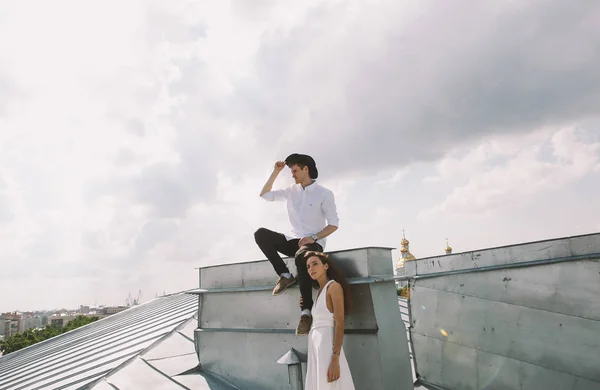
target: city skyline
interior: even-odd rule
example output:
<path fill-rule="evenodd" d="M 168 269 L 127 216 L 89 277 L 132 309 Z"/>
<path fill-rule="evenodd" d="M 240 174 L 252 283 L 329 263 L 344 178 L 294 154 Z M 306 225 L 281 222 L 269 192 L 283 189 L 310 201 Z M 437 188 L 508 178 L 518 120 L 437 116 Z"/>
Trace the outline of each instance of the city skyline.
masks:
<path fill-rule="evenodd" d="M 0 316 L 4 314 L 19 313 L 31 313 L 35 314 L 40 313 L 63 312 L 78 312 L 85 308 L 86 310 L 107 308 L 114 307 L 129 307 L 144 303 L 143 297 L 141 295 L 141 289 L 140 291 L 140 295 L 134 297 L 130 294 L 126 297 L 122 303 L 100 303 L 96 300 L 93 304 L 90 303 L 80 304 L 75 307 L 65 307 L 67 306 L 50 308 L 39 308 L 31 310 L 23 310 L 17 309 L 0 311 Z M 158 293 L 147 299 L 149 300 L 168 295 L 165 291 L 159 295 Z"/>

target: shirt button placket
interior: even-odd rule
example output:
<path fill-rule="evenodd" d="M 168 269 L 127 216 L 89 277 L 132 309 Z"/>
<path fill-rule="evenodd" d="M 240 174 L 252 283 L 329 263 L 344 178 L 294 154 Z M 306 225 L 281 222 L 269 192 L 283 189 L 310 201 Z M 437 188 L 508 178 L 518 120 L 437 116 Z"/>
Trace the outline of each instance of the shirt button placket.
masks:
<path fill-rule="evenodd" d="M 306 194 L 307 192 L 305 188 L 301 194 L 301 208 L 300 206 L 301 214 L 305 213 L 304 212 L 304 211 L 306 200 Z"/>

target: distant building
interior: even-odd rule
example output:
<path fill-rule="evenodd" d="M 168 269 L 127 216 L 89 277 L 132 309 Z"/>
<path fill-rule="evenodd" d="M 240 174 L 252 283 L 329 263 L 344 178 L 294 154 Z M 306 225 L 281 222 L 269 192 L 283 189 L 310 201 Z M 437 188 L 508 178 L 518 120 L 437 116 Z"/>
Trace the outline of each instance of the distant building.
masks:
<path fill-rule="evenodd" d="M 409 246 L 409 242 L 406 238 L 403 230 L 403 237 L 401 243 L 401 247 L 400 252 L 401 254 L 397 262 L 396 267 L 396 274 L 400 276 L 405 275 L 405 271 L 404 266 L 406 261 L 411 261 L 417 259 L 410 251 Z M 406 289 L 403 289 L 408 283 L 405 281 L 398 281 L 396 284 L 398 288 L 402 289 L 401 291 L 400 295 L 407 298 L 407 293 Z"/>
<path fill-rule="evenodd" d="M 403 237 L 401 243 L 400 256 L 396 264 L 396 275 L 401 276 L 405 275 L 405 271 L 404 267 L 406 262 L 416 260 L 416 257 L 410 252 L 409 245 L 409 240 L 406 239 L 404 231 L 403 232 Z M 407 289 L 402 289 L 404 287 L 407 285 L 407 281 L 397 281 L 397 287 L 401 289 L 400 295 L 408 299 L 408 293 Z M 452 247 L 449 246 L 448 239 L 446 239 L 446 246 L 445 251 L 446 255 L 452 254 Z"/>
<path fill-rule="evenodd" d="M 33 313 L 23 313 L 22 316 L 22 327 L 23 331 L 25 331 L 29 329 L 33 329 L 38 328 L 42 326 L 42 320 L 40 316 L 36 315 Z"/>
<path fill-rule="evenodd" d="M 79 310 L 70 312 L 62 311 L 58 312 L 51 316 L 48 320 L 50 325 L 55 326 L 59 328 L 65 327 L 68 323 L 72 321 L 79 316 L 94 317 L 104 318 L 128 309 L 128 307 L 124 306 L 101 307 L 93 310 L 87 306 L 80 306 Z"/>
<path fill-rule="evenodd" d="M 106 316 L 110 315 L 115 314 L 128 309 L 130 307 L 124 306 L 114 306 L 112 307 L 106 307 L 102 309 L 103 314 L 108 315 Z"/>
<path fill-rule="evenodd" d="M 76 316 L 68 315 L 57 315 L 59 316 L 54 316 L 50 317 L 50 325 L 58 328 L 62 328 L 68 324 L 68 323 L 76 318 Z"/>
<path fill-rule="evenodd" d="M 3 334 L 5 338 L 10 337 L 18 333 L 22 333 L 24 330 L 23 316 L 22 313 L 16 312 L 8 312 L 10 313 L 5 313 L 0 316 L 0 319 L 3 323 Z"/>
<path fill-rule="evenodd" d="M 406 238 L 404 232 L 403 233 L 403 238 L 401 242 L 401 250 L 400 248 L 401 255 L 399 259 L 398 258 L 397 268 L 404 267 L 404 262 L 407 261 L 415 260 L 416 258 L 410 251 L 409 246 L 409 242 Z"/>

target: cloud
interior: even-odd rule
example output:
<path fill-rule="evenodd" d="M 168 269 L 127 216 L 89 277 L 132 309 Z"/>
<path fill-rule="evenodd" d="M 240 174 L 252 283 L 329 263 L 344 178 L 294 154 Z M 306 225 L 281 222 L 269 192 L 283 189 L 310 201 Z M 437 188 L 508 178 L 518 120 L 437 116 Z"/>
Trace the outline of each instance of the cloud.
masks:
<path fill-rule="evenodd" d="M 2 268 L 31 293 L 17 298 L 27 306 L 72 305 L 100 296 L 104 302 L 116 301 L 143 286 L 146 297 L 164 289 L 173 291 L 195 286 L 194 266 L 262 258 L 251 235 L 260 225 L 282 231 L 288 228 L 285 206 L 264 203 L 257 195 L 275 160 L 297 151 L 314 155 L 321 172 L 320 182 L 335 191 L 343 227 L 331 242 L 335 248 L 386 242 L 400 223 L 409 228 L 414 210 L 434 204 L 422 191 L 430 185 L 413 182 L 422 170 L 417 163 L 443 160 L 434 179 L 448 187 L 449 175 L 462 177 L 457 195 L 450 195 L 440 212 L 469 208 L 459 200 L 481 192 L 480 211 L 522 194 L 549 187 L 542 175 L 553 174 L 560 184 L 571 183 L 599 164 L 583 138 L 591 132 L 559 132 L 550 143 L 548 128 L 569 127 L 597 114 L 600 86 L 597 20 L 600 6 L 592 2 L 582 5 L 560 2 L 483 4 L 464 1 L 441 5 L 430 2 L 360 1 L 261 2 L 250 7 L 243 2 L 104 1 L 100 7 L 64 0 L 57 2 L 14 1 L 0 14 L 0 46 L 6 60 L 0 64 L 0 223 L 2 253 L 33 271 L 27 275 L 12 265 Z M 407 214 L 398 203 L 398 194 L 416 199 Z M 521 166 L 519 185 L 512 185 L 508 174 Z M 59 279 L 64 292 L 49 294 Z M 289 176 L 282 176 L 276 186 L 290 184 Z"/>
<path fill-rule="evenodd" d="M 408 168 L 404 168 L 399 170 L 394 174 L 394 175 L 388 178 L 376 181 L 376 184 L 388 186 L 393 186 L 397 184 L 399 182 L 408 174 L 409 170 Z"/>
<path fill-rule="evenodd" d="M 192 204 L 194 198 L 202 198 L 201 194 L 194 195 L 194 190 L 202 190 L 202 186 L 194 185 L 202 181 L 189 180 L 193 175 L 188 176 L 186 171 L 182 169 L 177 165 L 161 164 L 145 167 L 139 175 L 135 177 L 131 187 L 132 194 L 138 203 L 150 205 L 152 215 L 160 217 L 183 217 Z M 204 188 L 209 192 L 212 187 L 210 181 L 207 181 Z"/>
<path fill-rule="evenodd" d="M 600 161 L 600 139 L 597 125 L 587 129 L 570 127 L 547 133 L 544 142 L 535 142 L 536 137 L 525 137 L 514 139 L 512 147 L 499 147 L 495 143 L 483 145 L 462 157 L 446 158 L 439 164 L 440 180 L 467 179 L 466 183 L 459 185 L 440 203 L 422 215 L 448 214 L 453 215 L 481 215 L 497 211 L 517 202 L 523 202 L 533 198 L 543 191 L 549 191 L 566 186 L 592 173 L 595 167 Z M 499 157 L 506 158 L 502 163 L 497 162 Z M 448 167 L 459 167 L 456 171 Z M 481 153 L 485 148 L 486 154 Z"/>
<path fill-rule="evenodd" d="M 0 224 L 5 223 L 11 220 L 13 215 L 11 208 L 11 204 L 9 201 L 9 196 L 7 193 L 8 186 L 6 182 L 3 178 L 0 171 Z"/>
<path fill-rule="evenodd" d="M 600 76 L 596 70 L 600 55 L 594 48 L 600 43 L 600 33 L 596 27 L 600 14 L 600 5 L 589 2 L 584 6 L 556 1 L 530 3 L 526 6 L 517 2 L 494 4 L 461 1 L 450 4 L 439 4 L 381 1 L 376 8 L 363 2 L 346 2 L 333 5 L 315 7 L 303 23 L 286 33 L 272 35 L 264 40 L 256 60 L 257 77 L 238 87 L 235 105 L 245 103 L 246 119 L 256 124 L 267 137 L 286 139 L 279 148 L 310 150 L 337 173 L 356 171 L 368 172 L 418 161 L 430 161 L 442 156 L 446 151 L 463 143 L 488 135 L 526 132 L 550 123 L 565 124 L 597 114 L 597 102 L 600 98 Z M 239 98 L 248 94 L 251 89 L 255 94 L 243 102 Z"/>
<path fill-rule="evenodd" d="M 0 68 L 0 126 L 2 123 L 2 118 L 8 114 L 9 104 L 17 98 L 19 93 L 11 82 L 8 78 L 5 79 L 2 74 Z"/>

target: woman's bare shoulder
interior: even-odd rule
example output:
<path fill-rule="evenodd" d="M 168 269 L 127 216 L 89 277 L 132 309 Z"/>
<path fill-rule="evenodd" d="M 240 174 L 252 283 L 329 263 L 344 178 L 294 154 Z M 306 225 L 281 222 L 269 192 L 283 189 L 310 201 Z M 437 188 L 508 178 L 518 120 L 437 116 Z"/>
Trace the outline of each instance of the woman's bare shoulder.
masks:
<path fill-rule="evenodd" d="M 342 288 L 341 284 L 336 281 L 333 281 L 328 287 L 328 293 L 330 292 L 335 294 L 341 292 L 342 292 Z"/>

